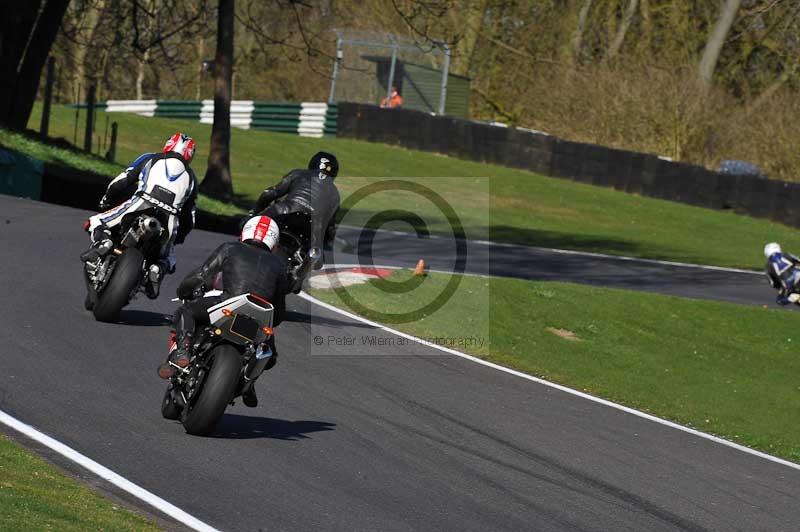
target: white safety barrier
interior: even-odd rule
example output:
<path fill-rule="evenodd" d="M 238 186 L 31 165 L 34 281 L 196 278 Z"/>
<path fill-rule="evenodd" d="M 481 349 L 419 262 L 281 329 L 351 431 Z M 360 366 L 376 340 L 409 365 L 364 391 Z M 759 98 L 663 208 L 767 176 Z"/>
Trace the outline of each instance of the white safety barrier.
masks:
<path fill-rule="evenodd" d="M 135 113 L 140 115 L 152 117 L 155 113 L 158 104 L 156 100 L 135 100 L 131 101 L 125 100 L 110 100 L 106 102 L 106 112 L 120 112 Z"/>
<path fill-rule="evenodd" d="M 231 126 L 244 129 L 258 129 L 291 133 L 295 132 L 301 136 L 312 137 L 321 137 L 325 134 L 326 124 L 330 120 L 329 133 L 335 128 L 335 105 L 332 109 L 327 103 L 305 102 L 299 104 L 263 102 L 248 100 L 235 100 L 231 102 L 230 117 Z M 122 112 L 135 113 L 143 116 L 188 119 L 196 119 L 205 124 L 214 124 L 214 101 L 210 99 L 200 101 L 112 100 L 105 103 L 107 112 Z"/>
<path fill-rule="evenodd" d="M 313 137 L 322 137 L 324 134 L 325 123 L 328 106 L 326 103 L 309 103 L 305 102 L 301 104 L 300 120 L 298 126 L 298 132 L 300 136 Z"/>

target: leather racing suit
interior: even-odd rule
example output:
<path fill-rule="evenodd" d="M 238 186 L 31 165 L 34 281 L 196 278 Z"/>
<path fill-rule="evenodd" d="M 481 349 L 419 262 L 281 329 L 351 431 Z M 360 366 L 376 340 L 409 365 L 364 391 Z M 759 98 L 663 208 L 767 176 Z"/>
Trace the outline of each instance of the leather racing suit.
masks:
<path fill-rule="evenodd" d="M 274 306 L 273 326 L 280 324 L 285 315 L 285 296 L 288 291 L 288 284 L 284 264 L 278 256 L 274 255 L 267 249 L 255 245 L 236 241 L 220 245 L 207 259 L 204 264 L 188 274 L 182 281 L 177 290 L 177 295 L 182 299 L 193 299 L 201 288 L 223 290 L 221 295 L 199 298 L 182 305 L 177 309 L 174 319 L 177 342 L 180 346 L 188 334 L 193 335 L 197 326 L 209 324 L 208 308 L 226 299 L 246 293 L 252 293 L 270 302 Z M 273 345 L 273 352 L 278 356 Z"/>
<path fill-rule="evenodd" d="M 174 152 L 166 153 L 147 153 L 140 156 L 108 185 L 106 193 L 101 203 L 101 207 L 119 203 L 117 206 L 89 218 L 89 230 L 93 244 L 110 235 L 110 229 L 120 224 L 126 215 L 157 206 L 169 214 L 166 229 L 167 238 L 163 242 L 160 255 L 168 270 L 173 272 L 175 267 L 174 244 L 182 244 L 194 225 L 197 180 L 194 173 L 182 156 Z"/>
<path fill-rule="evenodd" d="M 274 218 L 297 211 L 311 215 L 312 223 L 309 248 L 313 251 L 310 255 L 318 260 L 317 267 L 321 266 L 321 251 L 325 237 L 325 231 L 334 221 L 336 213 L 339 207 L 340 198 L 338 190 L 334 183 L 334 179 L 323 172 L 304 169 L 295 169 L 282 178 L 280 182 L 262 192 L 253 211 L 257 215 L 264 215 Z"/>
<path fill-rule="evenodd" d="M 765 272 L 772 287 L 778 290 L 777 302 L 783 306 L 793 301 L 790 298 L 794 297 L 800 300 L 797 294 L 800 282 L 800 270 L 796 267 L 800 264 L 800 260 L 790 253 L 784 252 L 772 254 L 768 259 L 765 268 Z"/>

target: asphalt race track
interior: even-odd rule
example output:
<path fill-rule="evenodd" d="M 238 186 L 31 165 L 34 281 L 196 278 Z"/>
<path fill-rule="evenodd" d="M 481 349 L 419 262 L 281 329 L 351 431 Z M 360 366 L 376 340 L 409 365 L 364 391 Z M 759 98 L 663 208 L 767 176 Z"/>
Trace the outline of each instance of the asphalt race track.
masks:
<path fill-rule="evenodd" d="M 163 316 L 174 308 L 168 298 L 181 276 L 227 237 L 196 231 L 179 251 L 179 272 L 165 282 L 163 297 L 155 302 L 139 298 L 124 312 L 124 325 L 99 324 L 82 308 L 84 291 L 79 258 L 88 240 L 80 228 L 84 211 L 0 196 L 0 255 L 4 326 L 0 331 L 0 409 L 36 427 L 208 523 L 223 530 L 518 531 L 794 531 L 800 521 L 800 471 L 578 397 L 418 345 L 381 347 L 314 345 L 313 337 L 395 337 L 292 297 L 291 319 L 276 331 L 281 362 L 259 381 L 260 407 L 250 410 L 238 403 L 229 409 L 213 438 L 188 437 L 179 424 L 162 420 L 158 406 L 165 386 L 154 370 L 166 353 L 168 331 Z"/>
<path fill-rule="evenodd" d="M 777 307 L 774 291 L 769 287 L 765 275 L 755 272 L 738 272 L 662 263 L 635 261 L 618 258 L 576 253 L 562 253 L 540 248 L 502 244 L 469 244 L 467 252 L 469 272 L 531 280 L 560 281 L 644 291 L 693 298 L 718 300 L 743 304 L 769 304 Z M 431 267 L 453 272 L 455 252 L 455 244 L 446 238 L 419 238 L 415 236 L 341 226 L 336 235 L 344 244 L 334 262 L 341 263 L 354 259 L 352 255 L 380 258 L 383 264 L 397 266 L 413 266 L 419 258 L 424 258 Z"/>

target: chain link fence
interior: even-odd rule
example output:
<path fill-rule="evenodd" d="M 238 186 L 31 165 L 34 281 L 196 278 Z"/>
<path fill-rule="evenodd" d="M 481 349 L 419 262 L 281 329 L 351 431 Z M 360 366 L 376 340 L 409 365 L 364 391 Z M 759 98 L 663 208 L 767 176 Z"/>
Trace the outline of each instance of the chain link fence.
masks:
<path fill-rule="evenodd" d="M 450 50 L 445 43 L 418 43 L 408 38 L 396 35 L 352 30 L 335 30 L 337 37 L 337 54 L 333 72 L 329 103 L 341 101 L 378 105 L 390 99 L 392 86 L 396 86 L 403 99 L 403 107 L 441 114 L 445 113 L 447 99 Z"/>

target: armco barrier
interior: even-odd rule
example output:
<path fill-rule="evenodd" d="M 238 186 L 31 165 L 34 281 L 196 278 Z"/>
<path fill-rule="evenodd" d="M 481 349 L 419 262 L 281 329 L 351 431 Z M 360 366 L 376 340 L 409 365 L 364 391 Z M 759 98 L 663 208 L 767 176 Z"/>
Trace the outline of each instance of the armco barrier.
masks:
<path fill-rule="evenodd" d="M 235 100 L 231 102 L 230 119 L 233 127 L 291 133 L 309 137 L 319 137 L 336 134 L 338 113 L 336 106 L 325 103 L 305 102 L 297 104 L 265 102 L 245 100 Z M 97 108 L 110 112 L 126 112 L 152 117 L 166 117 L 180 119 L 194 120 L 209 124 L 213 123 L 214 107 L 214 100 L 190 101 L 162 100 L 111 100 L 97 104 Z"/>
<path fill-rule="evenodd" d="M 774 220 L 795 227 L 800 227 L 800 184 L 765 179 L 757 176 L 737 176 L 715 172 L 702 167 L 673 161 L 653 155 L 570 141 L 522 128 L 512 128 L 475 121 L 435 116 L 420 111 L 388 109 L 362 104 L 341 102 L 337 106 L 337 136 L 398 145 L 409 148 L 436 152 L 460 158 L 528 170 L 538 173 L 637 194 L 714 209 L 730 209 L 738 213 Z"/>

